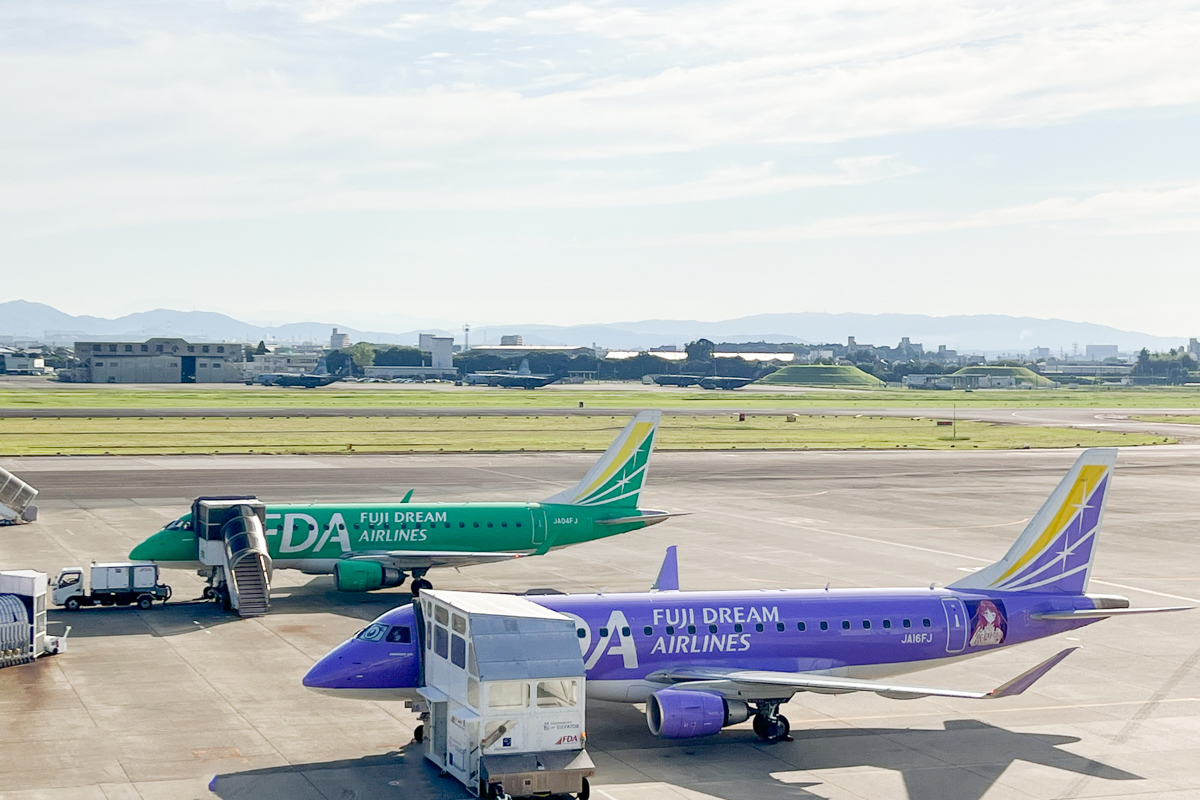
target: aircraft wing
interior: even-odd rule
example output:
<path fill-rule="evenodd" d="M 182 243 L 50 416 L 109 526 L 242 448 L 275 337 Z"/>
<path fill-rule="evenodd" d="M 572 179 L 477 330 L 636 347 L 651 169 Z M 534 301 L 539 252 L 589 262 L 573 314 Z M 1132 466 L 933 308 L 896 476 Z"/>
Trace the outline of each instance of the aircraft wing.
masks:
<path fill-rule="evenodd" d="M 383 561 L 401 570 L 422 569 L 444 567 L 459 567 L 507 561 L 522 557 L 525 553 L 492 552 L 431 551 L 403 550 L 405 551 L 374 551 L 356 552 L 347 560 Z"/>
<path fill-rule="evenodd" d="M 746 670 L 724 670 L 720 668 L 688 667 L 660 671 L 651 675 L 648 679 L 685 685 L 688 689 L 712 691 L 733 698 L 746 694 L 762 696 L 764 689 L 778 688 L 781 695 L 789 696 L 800 691 L 830 694 L 868 691 L 893 699 L 913 699 L 929 696 L 975 699 L 995 699 L 1017 695 L 1023 692 L 1077 648 L 1068 648 L 989 692 L 970 692 L 961 690 L 911 686 L 893 683 L 830 677 L 800 673 Z"/>

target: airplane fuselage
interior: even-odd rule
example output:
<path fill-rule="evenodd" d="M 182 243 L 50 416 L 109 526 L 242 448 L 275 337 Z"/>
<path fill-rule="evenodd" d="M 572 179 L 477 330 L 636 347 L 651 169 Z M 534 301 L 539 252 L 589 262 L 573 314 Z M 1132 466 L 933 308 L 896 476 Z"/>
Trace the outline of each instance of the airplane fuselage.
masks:
<path fill-rule="evenodd" d="M 574 618 L 587 673 L 588 698 L 640 703 L 670 682 L 654 679 L 654 673 L 669 669 L 706 667 L 816 674 L 873 680 L 926 668 L 946 660 L 966 658 L 1080 627 L 1096 620 L 1044 621 L 1030 618 L 1033 613 L 1096 608 L 1093 599 L 1079 595 L 1015 593 L 967 593 L 945 589 L 876 589 L 868 590 L 783 590 L 532 596 L 531 601 Z M 411 698 L 418 681 L 418 635 L 414 628 L 411 649 L 355 638 L 344 643 L 326 657 L 305 682 L 310 687 L 347 695 L 382 699 Z M 375 622 L 392 626 L 415 626 L 412 605 L 391 610 Z M 761 698 L 748 695 L 749 700 L 778 696 L 778 690 L 766 687 Z"/>
<path fill-rule="evenodd" d="M 292 504 L 267 506 L 265 531 L 268 550 L 276 569 L 297 569 L 314 574 L 329 574 L 338 560 L 359 555 L 412 552 L 541 554 L 551 549 L 635 530 L 662 518 L 606 524 L 602 521 L 637 515 L 637 509 L 594 508 L 540 503 L 487 503 L 377 504 Z M 153 561 L 167 567 L 200 568 L 197 539 L 191 527 L 191 514 L 186 514 L 137 546 L 130 554 L 131 559 Z"/>

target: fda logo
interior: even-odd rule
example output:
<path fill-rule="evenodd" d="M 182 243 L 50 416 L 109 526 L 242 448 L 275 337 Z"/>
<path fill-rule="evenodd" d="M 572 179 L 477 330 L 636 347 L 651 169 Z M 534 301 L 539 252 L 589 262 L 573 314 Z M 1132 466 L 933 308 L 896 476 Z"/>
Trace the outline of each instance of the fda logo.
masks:
<path fill-rule="evenodd" d="M 578 734 L 569 734 L 561 736 L 555 744 L 557 745 L 572 744 L 579 744 L 580 738 Z"/>

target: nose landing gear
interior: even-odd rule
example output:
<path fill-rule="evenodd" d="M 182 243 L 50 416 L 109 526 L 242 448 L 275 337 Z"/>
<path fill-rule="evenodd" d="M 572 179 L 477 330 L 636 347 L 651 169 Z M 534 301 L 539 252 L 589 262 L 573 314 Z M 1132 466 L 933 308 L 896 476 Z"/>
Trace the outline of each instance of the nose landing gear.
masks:
<path fill-rule="evenodd" d="M 756 704 L 756 712 L 753 719 L 753 730 L 760 739 L 768 742 L 793 741 L 790 735 L 790 724 L 786 717 L 778 713 L 780 701 L 764 701 Z"/>

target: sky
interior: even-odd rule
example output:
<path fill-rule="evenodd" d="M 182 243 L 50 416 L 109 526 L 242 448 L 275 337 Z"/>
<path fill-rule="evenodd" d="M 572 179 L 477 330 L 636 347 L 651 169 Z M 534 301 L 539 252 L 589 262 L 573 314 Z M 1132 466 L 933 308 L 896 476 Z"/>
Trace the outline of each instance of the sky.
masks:
<path fill-rule="evenodd" d="M 614 322 L 652 318 L 712 319 L 795 311 L 950 314 L 995 313 L 1095 322 L 1159 335 L 1196 336 L 1200 281 L 1200 3 L 1163 0 L 1008 2 L 551 2 L 370 0 L 9 2 L 0 5 L 0 298 L 45 302 L 69 313 L 110 317 L 155 308 L 218 311 L 259 323 L 333 319 L 362 329 L 405 330 L 418 325 Z"/>

